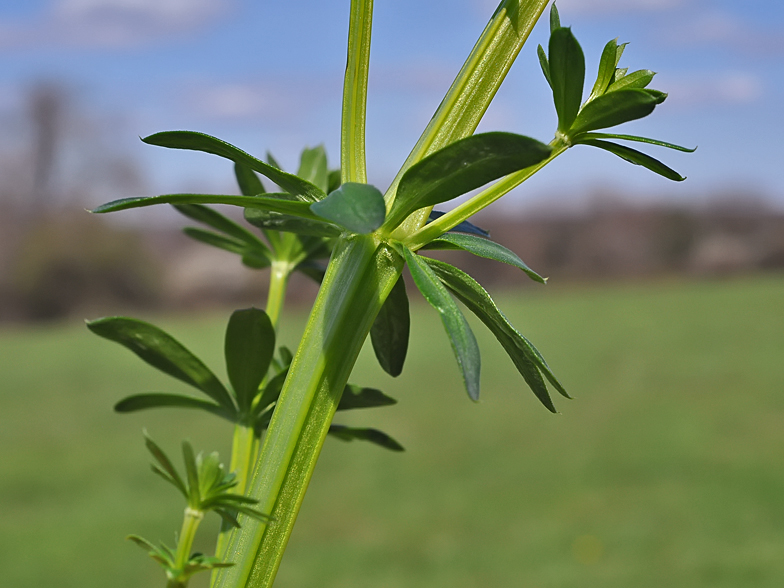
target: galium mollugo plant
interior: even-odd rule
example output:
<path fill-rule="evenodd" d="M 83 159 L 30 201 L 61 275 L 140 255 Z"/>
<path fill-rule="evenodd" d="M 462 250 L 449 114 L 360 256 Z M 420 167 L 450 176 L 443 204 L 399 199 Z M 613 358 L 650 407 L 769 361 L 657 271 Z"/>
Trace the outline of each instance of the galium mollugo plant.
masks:
<path fill-rule="evenodd" d="M 130 319 L 112 318 L 91 322 L 89 328 L 132 349 L 148 363 L 195 386 L 211 400 L 174 400 L 171 395 L 137 395 L 119 403 L 119 410 L 172 406 L 203 408 L 236 424 L 232 466 L 263 519 L 238 515 L 239 528 L 225 529 L 218 542 L 218 560 L 236 565 L 213 570 L 214 588 L 271 587 L 323 442 L 329 432 L 348 439 L 354 434 L 334 427 L 332 416 L 348 402 L 390 403 L 382 393 L 358 392 L 346 383 L 368 333 L 382 369 L 397 377 L 405 363 L 409 333 L 408 294 L 401 274 L 406 266 L 418 290 L 440 315 L 469 397 L 479 399 L 481 362 L 477 342 L 456 300 L 488 326 L 542 405 L 555 412 L 548 386 L 567 397 L 566 391 L 535 346 L 509 323 L 488 292 L 473 278 L 455 266 L 420 254 L 427 249 L 455 249 L 516 267 L 538 282 L 546 281 L 516 255 L 469 222 L 470 217 L 525 181 L 575 144 L 597 147 L 678 182 L 684 177 L 654 158 L 622 143 L 632 141 L 689 152 L 683 147 L 637 136 L 609 133 L 605 130 L 648 115 L 667 98 L 665 93 L 647 88 L 655 75 L 647 69 L 630 73 L 618 65 L 625 47 L 612 40 L 604 47 L 594 87 L 584 101 L 585 59 L 572 30 L 562 26 L 555 5 L 550 10 L 550 37 L 547 50 L 538 47 L 539 62 L 552 91 L 557 120 L 555 137 L 548 143 L 508 132 L 475 133 L 478 124 L 548 2 L 544 0 L 502 0 L 418 142 L 385 193 L 368 183 L 365 158 L 365 117 L 373 0 L 352 0 L 342 110 L 340 169 L 329 172 L 323 150 L 305 150 L 297 174 L 285 172 L 271 156 L 264 161 L 210 135 L 185 131 L 161 132 L 143 139 L 147 144 L 214 154 L 233 162 L 242 195 L 178 194 L 117 200 L 94 209 L 100 213 L 168 203 L 210 229 L 185 229 L 191 237 L 240 255 L 246 266 L 272 269 L 266 312 L 250 308 L 233 314 L 225 338 L 231 393 L 211 375 L 207 388 L 182 366 L 204 365 L 153 327 Z M 322 283 L 294 357 L 284 350 L 274 359 L 274 335 L 290 272 L 300 269 Z M 266 241 L 208 207 L 211 203 L 242 207 L 247 221 L 261 229 Z M 445 213 L 432 209 L 479 188 L 479 192 Z M 280 189 L 267 192 L 257 174 L 273 182 Z"/>

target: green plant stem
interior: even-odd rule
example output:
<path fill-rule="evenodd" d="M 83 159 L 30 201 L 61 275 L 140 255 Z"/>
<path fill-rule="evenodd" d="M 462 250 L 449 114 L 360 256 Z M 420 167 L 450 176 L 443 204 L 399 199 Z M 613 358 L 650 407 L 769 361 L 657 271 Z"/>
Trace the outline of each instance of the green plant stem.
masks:
<path fill-rule="evenodd" d="M 551 162 L 568 148 L 561 140 L 556 139 L 550 144 L 553 148 L 553 152 L 547 159 L 535 165 L 506 176 L 470 199 L 412 234 L 401 242 L 411 250 L 417 250 L 469 218 L 520 185 Z"/>
<path fill-rule="evenodd" d="M 186 507 L 184 514 L 183 522 L 180 534 L 178 538 L 177 548 L 175 556 L 175 568 L 182 572 L 189 561 L 196 532 L 204 516 L 203 511 L 198 510 Z M 184 580 L 179 577 L 168 580 L 167 588 L 184 588 L 187 584 L 187 579 Z"/>
<path fill-rule="evenodd" d="M 342 183 L 350 182 L 367 183 L 365 148 L 365 119 L 373 8 L 373 0 L 351 0 L 346 72 L 344 80 L 341 132 L 341 165 Z"/>
<path fill-rule="evenodd" d="M 235 472 L 237 479 L 237 484 L 233 490 L 236 494 L 245 494 L 248 480 L 254 464 L 258 447 L 258 439 L 255 434 L 253 427 L 237 424 L 234 430 L 230 471 Z"/>
<path fill-rule="evenodd" d="M 363 343 L 381 306 L 401 273 L 403 260 L 387 245 L 369 235 L 343 238 L 338 242 L 266 435 L 248 495 L 259 500 L 258 509 L 271 514 L 274 520 L 267 525 L 243 516 L 241 529 L 231 532 L 226 559 L 237 565 L 220 571 L 213 585 L 220 588 L 237 588 L 241 587 L 268 588 L 272 585 L 289 536 L 322 445 L 343 390 Z"/>
<path fill-rule="evenodd" d="M 473 133 L 540 16 L 550 0 L 503 0 L 494 13 L 438 108 L 436 112 L 385 194 L 388 211 L 391 207 L 400 180 L 407 169 L 429 154 Z M 412 214 L 402 225 L 403 233 L 408 234 L 420 227 L 428 217 L 430 209 Z"/>
<path fill-rule="evenodd" d="M 284 303 L 288 280 L 292 269 L 290 261 L 273 261 L 270 270 L 270 280 L 265 311 L 271 320 L 273 327 L 277 329 L 278 324 L 281 311 Z"/>

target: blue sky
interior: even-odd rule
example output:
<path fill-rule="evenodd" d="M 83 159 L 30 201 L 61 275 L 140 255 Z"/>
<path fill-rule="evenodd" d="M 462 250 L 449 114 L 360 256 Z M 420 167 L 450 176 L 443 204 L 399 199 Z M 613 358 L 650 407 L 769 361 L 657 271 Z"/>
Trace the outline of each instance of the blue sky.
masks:
<path fill-rule="evenodd" d="M 259 156 L 270 149 L 285 166 L 293 169 L 302 146 L 324 143 L 334 163 L 338 156 L 340 102 L 349 0 L 252 1 L 248 0 L 4 0 L 0 7 L 0 120 L 8 124 L 23 108 L 27 90 L 42 79 L 66 83 L 83 117 L 111 122 L 115 127 L 99 141 L 125 154 L 142 168 L 152 192 L 231 189 L 231 168 L 223 161 L 203 154 L 170 152 L 141 144 L 137 138 L 160 130 L 187 129 L 212 133 Z M 711 195 L 744 192 L 767 197 L 784 207 L 784 166 L 780 160 L 784 40 L 784 6 L 770 0 L 753 2 L 692 0 L 558 0 L 563 23 L 571 26 L 586 53 L 588 76 L 594 76 L 603 44 L 614 36 L 629 42 L 622 65 L 660 72 L 652 86 L 671 94 L 650 118 L 627 125 L 623 130 L 700 148 L 692 155 L 649 149 L 690 179 L 678 185 L 591 148 L 575 147 L 509 199 L 512 206 L 544 202 L 571 203 L 606 189 L 633 200 L 665 198 L 694 202 Z M 384 188 L 417 138 L 496 5 L 492 0 L 376 0 L 369 103 L 368 146 L 370 181 Z M 550 141 L 556 122 L 549 90 L 537 66 L 536 43 L 546 43 L 546 21 L 541 21 L 483 122 L 481 130 L 507 130 Z"/>

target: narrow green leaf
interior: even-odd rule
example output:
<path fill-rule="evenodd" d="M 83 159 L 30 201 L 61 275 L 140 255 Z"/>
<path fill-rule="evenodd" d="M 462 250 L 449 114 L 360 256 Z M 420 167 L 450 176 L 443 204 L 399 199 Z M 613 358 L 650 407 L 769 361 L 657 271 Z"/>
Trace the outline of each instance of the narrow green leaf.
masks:
<path fill-rule="evenodd" d="M 457 249 L 467 251 L 477 256 L 501 262 L 519 268 L 533 280 L 543 284 L 546 283 L 546 279 L 530 268 L 512 251 L 497 243 L 488 239 L 471 235 L 452 233 L 446 233 L 439 238 L 431 242 L 422 249 L 444 250 L 443 249 L 453 250 Z"/>
<path fill-rule="evenodd" d="M 617 38 L 608 42 L 604 48 L 600 60 L 599 68 L 596 81 L 592 89 L 589 100 L 593 99 L 601 95 L 606 91 L 612 80 L 617 63 L 618 46 Z"/>
<path fill-rule="evenodd" d="M 464 272 L 453 266 L 437 260 L 428 259 L 428 263 L 439 278 L 492 332 L 512 360 L 521 375 L 542 404 L 552 412 L 556 412 L 542 375 L 564 396 L 569 397 L 540 354 L 527 339 L 512 326 L 483 287 Z"/>
<path fill-rule="evenodd" d="M 121 413 L 129 413 L 154 408 L 190 408 L 203 410 L 234 422 L 237 416 L 235 410 L 229 410 L 225 407 L 205 400 L 175 394 L 159 393 L 146 393 L 127 397 L 114 405 L 114 411 Z"/>
<path fill-rule="evenodd" d="M 376 429 L 370 428 L 352 428 L 340 425 L 331 424 L 328 433 L 335 437 L 345 441 L 362 440 L 367 441 L 384 448 L 394 451 L 404 451 L 404 448 L 390 436 Z"/>
<path fill-rule="evenodd" d="M 153 134 L 142 139 L 145 143 L 168 148 L 200 151 L 216 155 L 244 165 L 267 177 L 289 193 L 303 197 L 304 201 L 313 202 L 321 199 L 326 195 L 323 191 L 313 184 L 294 175 L 283 172 L 277 167 L 267 164 L 232 145 L 207 134 L 188 131 L 170 131 Z"/>
<path fill-rule="evenodd" d="M 254 403 L 253 410 L 253 417 L 257 419 L 272 403 L 276 402 L 279 397 L 288 372 L 288 368 L 275 376 L 268 381 L 259 399 Z"/>
<path fill-rule="evenodd" d="M 269 151 L 267 151 L 266 154 L 267 163 L 271 166 L 279 170 L 283 171 L 283 168 L 279 163 Z"/>
<path fill-rule="evenodd" d="M 254 248 L 250 245 L 219 234 L 194 227 L 187 227 L 182 230 L 186 235 L 195 240 L 217 248 L 238 254 L 242 257 L 243 263 L 252 267 L 260 269 L 268 267 L 271 262 L 265 250 Z"/>
<path fill-rule="evenodd" d="M 585 140 L 580 143 L 603 149 L 618 156 L 631 163 L 642 166 L 668 179 L 675 181 L 684 181 L 686 178 L 656 159 L 643 153 L 625 146 L 606 141 L 596 140 Z"/>
<path fill-rule="evenodd" d="M 644 89 L 649 85 L 655 76 L 655 72 L 646 69 L 644 70 L 638 70 L 624 76 L 611 84 L 607 89 L 608 93 L 626 89 Z"/>
<path fill-rule="evenodd" d="M 400 181 L 394 203 L 385 224 L 390 229 L 395 228 L 415 210 L 451 200 L 496 179 L 538 163 L 550 156 L 551 147 L 529 137 L 503 132 L 489 132 L 470 136 L 455 142 L 433 153 L 408 169 Z"/>
<path fill-rule="evenodd" d="M 341 230 L 334 225 L 326 222 L 322 219 L 316 221 L 303 219 L 299 217 L 259 209 L 245 208 L 245 219 L 251 224 L 264 230 L 273 230 L 294 233 L 300 235 L 333 238 L 340 235 Z"/>
<path fill-rule="evenodd" d="M 559 13 L 554 1 L 551 6 L 549 17 L 550 32 L 552 36 L 552 34 L 556 29 L 561 28 Z"/>
<path fill-rule="evenodd" d="M 537 47 L 537 55 L 539 60 L 540 66 L 548 84 L 552 88 L 552 83 L 551 79 L 548 59 L 545 51 L 541 44 Z"/>
<path fill-rule="evenodd" d="M 322 218 L 341 226 L 350 231 L 357 234 L 368 234 L 376 230 L 383 224 L 386 212 L 383 196 L 379 190 L 371 185 L 348 182 L 343 184 L 321 201 L 311 205 L 312 212 Z"/>
<path fill-rule="evenodd" d="M 122 345 L 133 352 L 148 364 L 200 390 L 212 398 L 222 406 L 230 410 L 234 410 L 234 404 L 224 386 L 210 370 L 196 357 L 175 339 L 162 330 L 148 323 L 127 317 L 107 317 L 87 322 L 87 326 L 93 333 Z"/>
<path fill-rule="evenodd" d="M 264 243 L 255 235 L 232 220 L 211 208 L 203 205 L 195 204 L 175 204 L 174 207 L 180 213 L 192 219 L 202 223 L 237 240 L 252 246 L 268 253 L 268 249 Z"/>
<path fill-rule="evenodd" d="M 466 390 L 472 400 L 478 401 L 480 386 L 480 355 L 478 345 L 471 329 L 462 313 L 444 286 L 425 260 L 421 256 L 413 254 L 408 248 L 403 248 L 403 254 L 412 276 L 416 285 L 427 301 L 439 312 L 442 322 L 449 337 L 456 359 L 461 370 Z"/>
<path fill-rule="evenodd" d="M 549 65 L 552 89 L 555 106 L 558 117 L 558 130 L 563 133 L 567 133 L 578 114 L 581 102 L 585 75 L 585 61 L 581 47 L 569 28 L 557 28 L 552 32 L 549 43 Z"/>
<path fill-rule="evenodd" d="M 336 410 L 347 410 L 363 408 L 372 408 L 392 405 L 398 402 L 396 400 L 386 395 L 380 390 L 372 388 L 364 388 L 348 384 L 345 388 L 343 394 Z"/>
<path fill-rule="evenodd" d="M 145 445 L 150 452 L 163 469 L 162 472 L 166 474 L 168 481 L 172 483 L 187 499 L 188 491 L 186 486 L 179 474 L 176 470 L 171 461 L 162 449 L 149 437 L 145 430 L 144 434 L 145 438 Z"/>
<path fill-rule="evenodd" d="M 643 89 L 629 89 L 607 93 L 586 104 L 577 117 L 568 133 L 572 137 L 584 132 L 616 126 L 634 120 L 642 118 L 653 112 L 654 108 L 664 100 L 660 93 Z"/>
<path fill-rule="evenodd" d="M 225 341 L 225 356 L 228 376 L 235 393 L 240 411 L 248 411 L 262 381 L 268 370 L 275 348 L 275 330 L 267 314 L 262 310 L 253 308 L 234 311 L 227 326 Z"/>
<path fill-rule="evenodd" d="M 234 163 L 235 176 L 242 195 L 249 196 L 256 196 L 261 195 L 267 192 L 257 174 L 249 167 L 241 163 Z"/>
<path fill-rule="evenodd" d="M 617 45 L 616 50 L 615 67 L 617 68 L 627 45 L 629 42 Z M 619 79 L 617 76 L 617 69 L 616 70 L 616 74 L 612 75 L 614 79 Z M 623 72 L 620 77 L 624 77 L 622 76 L 625 75 L 626 69 L 623 69 Z"/>
<path fill-rule="evenodd" d="M 583 133 L 574 138 L 574 142 L 579 143 L 586 139 L 610 139 L 623 140 L 644 143 L 664 147 L 678 151 L 690 153 L 694 152 L 698 148 L 689 148 L 670 143 L 648 138 L 632 135 L 605 133 Z"/>
<path fill-rule="evenodd" d="M 195 456 L 191 444 L 187 441 L 182 441 L 182 452 L 186 470 L 188 490 L 188 505 L 194 509 L 200 509 L 200 503 L 201 499 L 199 491 L 200 491 L 199 476 Z"/>
<path fill-rule="evenodd" d="M 406 292 L 404 280 L 401 276 L 390 292 L 374 322 L 370 332 L 371 340 L 376 357 L 383 370 L 395 378 L 402 372 L 408 348 L 410 325 L 409 302 Z"/>
<path fill-rule="evenodd" d="M 321 145 L 311 149 L 304 149 L 301 155 L 300 165 L 297 176 L 307 181 L 316 186 L 326 194 L 328 187 L 327 157 L 323 146 Z"/>
<path fill-rule="evenodd" d="M 628 71 L 628 68 L 617 68 L 615 71 L 611 85 L 614 84 L 625 77 Z"/>

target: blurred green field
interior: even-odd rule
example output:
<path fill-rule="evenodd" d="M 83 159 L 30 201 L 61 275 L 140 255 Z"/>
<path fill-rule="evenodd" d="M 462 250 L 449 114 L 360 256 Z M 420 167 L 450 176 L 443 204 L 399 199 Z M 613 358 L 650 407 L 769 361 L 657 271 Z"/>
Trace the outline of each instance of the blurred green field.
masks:
<path fill-rule="evenodd" d="M 481 325 L 475 328 L 483 353 L 483 401 L 476 405 L 467 399 L 437 315 L 420 304 L 414 307 L 413 340 L 404 374 L 395 381 L 382 373 L 366 348 L 351 381 L 379 387 L 400 400 L 397 406 L 342 416 L 336 421 L 382 427 L 408 449 L 399 455 L 358 443 L 328 440 L 275 586 L 282 588 L 508 588 L 780 587 L 784 579 L 784 276 L 725 281 L 568 287 L 556 285 L 499 296 L 500 305 L 519 328 L 540 348 L 576 400 L 555 399 L 562 414 L 551 416 L 522 384 L 511 363 Z M 3 586 L 75 588 L 162 586 L 160 573 L 143 552 L 123 539 L 128 532 L 170 542 L 180 521 L 181 504 L 174 492 L 150 473 L 141 435 L 142 426 L 169 451 L 185 436 L 199 448 L 227 450 L 230 426 L 199 415 L 173 411 L 120 416 L 111 413 L 112 403 L 131 392 L 179 388 L 126 351 L 89 334 L 82 324 L 45 328 L 0 330 L 0 560 Z M 222 374 L 222 331 L 228 312 L 194 319 L 146 317 L 168 329 Z M 291 344 L 304 319 L 298 315 L 281 338 Z"/>

